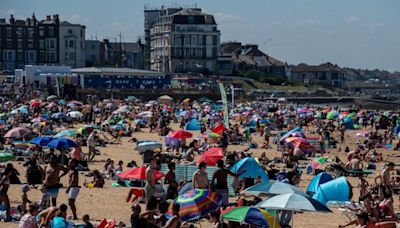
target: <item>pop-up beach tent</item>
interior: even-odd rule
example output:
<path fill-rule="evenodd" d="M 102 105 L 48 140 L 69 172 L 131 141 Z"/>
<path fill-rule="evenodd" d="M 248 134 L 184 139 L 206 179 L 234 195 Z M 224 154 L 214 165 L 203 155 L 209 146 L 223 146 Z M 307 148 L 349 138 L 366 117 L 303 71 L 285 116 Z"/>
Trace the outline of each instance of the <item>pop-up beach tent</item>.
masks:
<path fill-rule="evenodd" d="M 317 191 L 320 186 L 321 185 L 328 182 L 333 180 L 332 176 L 326 172 L 321 172 L 312 179 L 309 184 L 307 188 L 307 189 L 306 193 L 310 196 L 312 197 Z"/>
<path fill-rule="evenodd" d="M 185 128 L 185 130 L 190 131 L 200 131 L 201 127 L 201 126 L 200 122 L 196 119 L 191 119 L 190 121 L 186 123 Z"/>
<path fill-rule="evenodd" d="M 257 178 L 257 176 L 260 176 L 263 182 L 267 182 L 268 181 L 268 177 L 265 172 L 264 170 L 257 162 L 253 157 L 247 157 L 243 159 L 234 164 L 231 168 L 232 171 L 236 173 L 240 173 L 240 177 L 243 178 Z"/>
<path fill-rule="evenodd" d="M 341 177 L 328 182 L 327 182 L 319 186 L 319 187 L 315 193 L 312 198 L 313 198 L 325 205 L 327 202 L 331 201 L 335 201 L 344 202 L 349 200 L 351 192 L 350 191 L 350 187 L 345 177 Z"/>

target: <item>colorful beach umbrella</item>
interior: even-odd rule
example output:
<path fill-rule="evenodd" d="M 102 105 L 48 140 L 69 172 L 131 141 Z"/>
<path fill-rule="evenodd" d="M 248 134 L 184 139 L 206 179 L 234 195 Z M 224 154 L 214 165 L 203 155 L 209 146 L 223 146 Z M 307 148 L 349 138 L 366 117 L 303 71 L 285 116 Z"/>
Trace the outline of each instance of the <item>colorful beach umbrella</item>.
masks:
<path fill-rule="evenodd" d="M 212 211 L 218 208 L 220 205 L 222 198 L 218 193 L 209 191 L 207 190 L 195 189 L 189 191 L 182 195 L 180 195 L 172 202 L 166 215 L 168 218 L 172 217 L 172 209 L 173 203 L 177 203 L 180 205 L 180 209 L 179 214 L 182 220 L 183 221 L 187 221 L 199 219 L 207 215 Z"/>
<path fill-rule="evenodd" d="M 242 206 L 244 207 L 238 207 L 234 208 L 222 215 L 222 218 L 229 221 L 238 222 L 243 222 L 257 227 L 266 228 L 270 227 L 275 228 L 280 228 L 279 221 L 274 221 L 277 219 L 266 211 L 266 210 L 254 207 Z"/>
<path fill-rule="evenodd" d="M 68 149 L 72 147 L 78 147 L 77 143 L 75 141 L 65 138 L 53 138 L 47 145 L 48 147 L 57 149 L 61 150 L 64 149 Z"/>
<path fill-rule="evenodd" d="M 57 120 L 65 119 L 66 118 L 66 114 L 62 112 L 57 112 L 59 113 L 55 113 L 51 115 L 51 118 L 54 119 L 59 119 Z"/>
<path fill-rule="evenodd" d="M 179 130 L 172 132 L 170 136 L 170 137 L 178 139 L 184 139 L 193 137 L 193 134 L 187 131 L 182 130 Z"/>
<path fill-rule="evenodd" d="M 42 146 L 46 146 L 53 138 L 48 136 L 41 136 L 39 137 L 33 138 L 33 139 L 29 141 L 29 143 Z"/>
<path fill-rule="evenodd" d="M 304 153 L 308 153 L 316 151 L 315 150 L 315 149 L 311 143 L 306 139 L 299 137 L 289 137 L 285 139 L 286 144 L 293 148 L 300 148 Z"/>
<path fill-rule="evenodd" d="M 119 178 L 124 179 L 130 179 L 145 180 L 146 178 L 146 167 L 136 167 L 123 172 L 122 172 L 119 174 L 118 175 Z M 156 180 L 158 180 L 165 176 L 165 174 L 157 170 L 155 170 L 154 175 Z"/>
<path fill-rule="evenodd" d="M 217 163 L 217 161 L 224 158 L 224 154 L 223 153 L 222 148 L 215 147 L 209 149 L 205 152 L 204 152 L 200 158 L 197 163 L 200 164 L 201 162 L 205 162 L 207 165 L 211 166 L 215 166 Z"/>
<path fill-rule="evenodd" d="M 328 112 L 328 113 L 326 117 L 328 120 L 332 120 L 337 118 L 339 115 L 340 114 L 336 111 L 332 111 Z"/>
<path fill-rule="evenodd" d="M 15 128 L 7 132 L 4 136 L 6 138 L 15 138 L 19 139 L 22 138 L 27 135 L 31 133 L 31 131 L 29 129 L 21 127 L 16 127 L 18 128 Z"/>

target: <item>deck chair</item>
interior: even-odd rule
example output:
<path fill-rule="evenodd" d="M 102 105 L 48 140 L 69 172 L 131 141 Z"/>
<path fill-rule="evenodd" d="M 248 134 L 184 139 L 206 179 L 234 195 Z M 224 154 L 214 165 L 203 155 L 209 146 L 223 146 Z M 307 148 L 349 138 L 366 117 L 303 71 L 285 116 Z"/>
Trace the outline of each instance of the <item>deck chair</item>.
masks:
<path fill-rule="evenodd" d="M 338 177 L 339 176 L 350 176 L 361 177 L 365 177 L 371 174 L 373 174 L 373 171 L 367 170 L 356 170 L 348 169 L 338 164 L 333 164 L 331 165 L 330 166 L 331 171 L 332 169 L 334 175 Z"/>

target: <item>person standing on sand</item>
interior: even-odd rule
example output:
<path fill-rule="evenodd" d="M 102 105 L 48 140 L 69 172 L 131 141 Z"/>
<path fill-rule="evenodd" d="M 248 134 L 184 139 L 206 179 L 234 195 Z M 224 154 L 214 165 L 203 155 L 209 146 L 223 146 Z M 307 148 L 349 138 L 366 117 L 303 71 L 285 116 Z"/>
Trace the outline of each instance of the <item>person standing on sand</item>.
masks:
<path fill-rule="evenodd" d="M 97 135 L 97 131 L 93 131 L 93 133 L 92 131 L 88 137 L 87 142 L 88 150 L 89 148 L 88 159 L 87 157 L 88 162 L 92 162 L 96 154 L 95 143 L 95 136 Z"/>
<path fill-rule="evenodd" d="M 223 160 L 217 160 L 217 165 L 219 169 L 214 172 L 211 184 L 213 185 L 215 180 L 216 182 L 215 187 L 215 191 L 222 196 L 222 205 L 220 205 L 224 207 L 228 206 L 229 200 L 229 194 L 227 180 L 227 176 L 230 175 L 236 177 L 239 175 L 235 173 L 224 167 L 224 163 Z"/>
<path fill-rule="evenodd" d="M 149 165 L 146 170 L 146 184 L 144 190 L 145 190 L 146 204 L 146 209 L 148 208 L 149 202 L 151 202 L 153 198 L 155 191 L 155 174 L 156 160 L 153 156 L 153 158 L 151 158 Z"/>
<path fill-rule="evenodd" d="M 206 171 L 205 171 L 207 166 L 205 162 L 201 162 L 199 165 L 199 169 L 193 174 L 192 183 L 194 188 L 206 190 L 210 189 L 208 177 Z"/>
<path fill-rule="evenodd" d="M 393 162 L 389 162 L 385 168 L 382 172 L 381 177 L 382 175 L 382 184 L 387 190 L 391 192 L 392 191 L 391 180 L 391 174 L 390 172 L 394 170 L 394 168 L 395 164 Z"/>
<path fill-rule="evenodd" d="M 69 168 L 70 171 L 68 176 L 69 178 L 69 184 L 67 190 L 69 205 L 73 214 L 73 219 L 76 220 L 78 219 L 76 211 L 76 208 L 75 201 L 78 195 L 80 190 L 79 181 L 79 174 L 76 168 L 78 163 L 77 164 L 77 160 L 70 160 L 68 164 Z"/>
<path fill-rule="evenodd" d="M 58 165 L 58 160 L 55 156 L 51 156 L 49 164 L 46 165 L 44 169 L 44 183 L 42 183 L 46 186 L 47 192 L 52 198 L 52 206 L 56 206 L 57 198 L 59 190 L 61 186 L 60 183 L 60 179 L 68 173 L 68 169 L 61 165 Z M 61 171 L 62 173 L 63 174 L 59 175 Z"/>
<path fill-rule="evenodd" d="M 3 203 L 6 205 L 6 220 L 5 218 L 4 222 L 9 222 L 10 220 L 10 201 L 7 193 L 10 186 L 10 177 L 12 173 L 12 171 L 10 168 L 6 168 L 4 172 L 0 181 L 0 204 Z"/>

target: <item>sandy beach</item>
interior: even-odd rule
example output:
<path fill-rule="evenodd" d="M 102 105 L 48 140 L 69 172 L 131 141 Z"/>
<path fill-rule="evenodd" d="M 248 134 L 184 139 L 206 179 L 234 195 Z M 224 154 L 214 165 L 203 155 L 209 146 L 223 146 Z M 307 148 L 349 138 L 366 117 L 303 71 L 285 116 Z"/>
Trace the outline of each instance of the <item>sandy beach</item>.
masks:
<path fill-rule="evenodd" d="M 107 180 L 104 189 L 86 188 L 82 188 L 76 202 L 79 218 L 88 213 L 93 221 L 105 218 L 123 222 L 129 226 L 130 210 L 130 204 L 125 201 L 126 196 L 129 188 L 111 186 L 112 180 Z M 126 164 L 134 159 L 140 167 L 142 163 L 141 157 L 134 148 L 136 146 L 131 142 L 126 142 L 130 139 L 125 136 L 121 144 L 114 144 L 100 148 L 101 154 L 95 158 L 96 162 L 89 166 L 91 170 L 97 169 L 101 170 L 107 157 L 113 159 L 116 163 L 121 160 Z M 344 224 L 349 221 L 340 211 L 333 209 L 333 213 L 297 213 L 294 218 L 294 227 L 308 227 L 312 226 L 321 227 L 338 227 L 339 224 Z M 12 206 L 16 206 L 21 200 L 21 189 L 20 185 L 12 185 L 9 191 L 9 195 Z M 145 128 L 142 131 L 133 135 L 140 140 L 149 139 L 163 142 L 163 138 L 154 133 L 148 133 L 149 129 Z M 346 144 L 339 144 L 343 151 L 345 146 L 354 147 L 356 141 L 355 134 L 360 131 L 354 130 L 346 132 Z M 250 151 L 257 158 L 264 150 L 269 158 L 280 156 L 276 151 L 276 145 L 273 145 L 273 149 L 251 149 Z M 301 177 L 300 188 L 305 190 L 313 176 L 306 174 L 305 169 Z M 353 199 L 357 199 L 359 195 L 358 179 L 353 177 L 347 178 L 354 187 L 354 195 Z M 40 196 L 40 190 L 33 189 L 28 192 L 29 199 L 34 202 L 39 200 Z M 12 161 L 13 165 L 20 171 L 21 175 L 20 177 L 22 182 L 26 180 L 24 176 L 25 172 L 21 162 Z M 64 188 L 59 191 L 58 204 L 69 202 Z M 394 151 L 382 150 L 385 160 L 395 161 L 400 161 L 400 158 L 389 157 Z M 345 153 L 330 149 L 328 156 L 339 156 L 344 162 L 346 159 Z M 228 150 L 242 151 L 248 146 L 237 145 L 229 145 Z M 378 164 L 378 168 L 374 175 L 370 175 L 367 179 L 370 183 L 374 177 L 379 174 L 382 169 L 382 164 Z M 86 172 L 79 173 L 81 186 L 85 180 L 90 181 L 91 177 L 85 177 Z M 0 227 L 18 227 L 17 223 L 0 223 Z M 258 135 L 253 135 L 253 141 L 262 144 L 262 138 Z M 201 222 L 201 227 L 209 227 L 210 223 L 203 219 Z M 394 205 L 397 210 L 399 208 L 396 196 Z M 65 177 L 61 180 L 65 187 L 67 178 Z M 234 202 L 237 198 L 231 197 L 229 202 Z M 178 125 L 173 125 L 174 130 L 178 128 Z M 84 152 L 87 152 L 87 148 L 83 147 Z M 307 165 L 304 160 L 302 166 Z M 200 133 L 193 132 L 195 136 Z M 200 227 L 199 224 L 195 225 Z M 69 209 L 68 213 L 71 213 Z"/>

